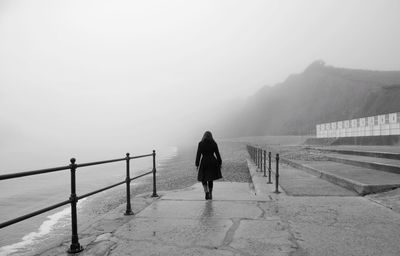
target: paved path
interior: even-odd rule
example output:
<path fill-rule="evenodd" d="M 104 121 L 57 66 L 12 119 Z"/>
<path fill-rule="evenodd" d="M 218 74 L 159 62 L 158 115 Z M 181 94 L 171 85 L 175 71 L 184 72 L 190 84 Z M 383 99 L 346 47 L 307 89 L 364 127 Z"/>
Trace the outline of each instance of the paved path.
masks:
<path fill-rule="evenodd" d="M 323 186 L 317 189 L 321 194 L 315 193 L 307 195 L 309 189 L 304 185 L 305 196 L 291 196 L 284 193 L 274 194 L 274 184 L 266 185 L 267 179 L 259 172 L 255 172 L 255 167 L 250 161 L 249 165 L 254 185 L 245 183 L 215 182 L 214 200 L 206 201 L 200 184 L 181 190 L 166 192 L 158 200 L 146 205 L 133 217 L 123 217 L 122 212 L 114 216 L 121 225 L 112 229 L 103 229 L 85 245 L 85 250 L 78 255 L 245 255 L 311 255 L 315 256 L 328 255 L 400 255 L 400 245 L 398 241 L 400 234 L 400 215 L 393 211 L 364 197 L 337 193 L 343 188 L 331 186 L 328 193 L 323 191 Z M 293 189 L 301 193 L 301 185 Z M 290 188 L 294 183 L 289 182 L 286 186 Z M 59 248 L 58 252 L 65 251 L 66 248 Z M 54 255 L 50 250 L 46 255 Z M 295 169 L 291 173 L 294 177 Z"/>

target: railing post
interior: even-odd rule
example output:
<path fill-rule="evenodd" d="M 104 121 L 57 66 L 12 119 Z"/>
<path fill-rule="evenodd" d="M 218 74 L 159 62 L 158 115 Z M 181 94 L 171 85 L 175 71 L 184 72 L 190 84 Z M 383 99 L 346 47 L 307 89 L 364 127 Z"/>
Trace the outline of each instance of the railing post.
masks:
<path fill-rule="evenodd" d="M 77 212 L 76 205 L 78 200 L 76 194 L 76 179 L 75 175 L 76 171 L 76 163 L 75 165 L 76 159 L 71 157 L 70 161 L 71 185 L 71 193 L 70 197 L 71 209 L 71 217 L 72 231 L 71 244 L 68 253 L 76 253 L 80 252 L 84 249 L 83 248 L 79 243 L 77 225 Z"/>
<path fill-rule="evenodd" d="M 275 193 L 280 193 L 279 190 L 278 185 L 279 187 L 279 154 L 276 154 L 276 174 L 275 172 L 276 176 L 275 189 Z"/>
<path fill-rule="evenodd" d="M 260 151 L 258 147 L 257 149 L 257 171 L 259 171 L 259 170 L 260 164 L 259 166 L 260 158 L 259 151 Z"/>
<path fill-rule="evenodd" d="M 134 214 L 131 208 L 130 191 L 130 181 L 131 183 L 130 176 L 130 154 L 128 153 L 126 153 L 126 201 L 127 199 L 126 206 L 126 212 L 123 214 L 126 215 L 134 215 Z"/>
<path fill-rule="evenodd" d="M 257 160 L 256 147 L 254 150 L 254 162 L 257 167 Z"/>
<path fill-rule="evenodd" d="M 263 158 L 264 172 L 264 177 L 266 177 L 266 152 L 264 149 L 263 154 Z"/>
<path fill-rule="evenodd" d="M 271 152 L 269 152 L 268 155 L 269 160 L 268 175 L 268 183 L 266 184 L 272 184 L 271 179 Z"/>
<path fill-rule="evenodd" d="M 154 149 L 153 152 L 153 192 L 152 197 L 158 197 L 156 190 L 156 154 Z"/>

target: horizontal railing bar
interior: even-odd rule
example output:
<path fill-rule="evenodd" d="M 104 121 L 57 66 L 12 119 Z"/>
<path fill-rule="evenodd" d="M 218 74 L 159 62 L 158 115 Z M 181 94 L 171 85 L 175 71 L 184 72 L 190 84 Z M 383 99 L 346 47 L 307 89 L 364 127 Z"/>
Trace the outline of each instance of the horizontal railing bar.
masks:
<path fill-rule="evenodd" d="M 35 216 L 43 213 L 54 209 L 70 203 L 70 200 L 66 200 L 66 201 L 61 202 L 36 211 L 19 217 L 2 223 L 0 223 L 0 229 L 16 223 L 20 222 L 24 220 Z"/>
<path fill-rule="evenodd" d="M 63 170 L 67 170 L 70 169 L 70 165 L 66 166 L 63 166 L 51 168 L 42 169 L 30 171 L 13 173 L 6 174 L 0 175 L 0 180 L 4 180 L 22 177 L 40 174 L 49 173 Z M 108 160 L 92 162 L 78 164 L 77 163 L 76 168 L 103 164 L 127 160 L 126 156 L 125 158 L 121 158 Z M 152 156 L 154 154 L 145 154 L 147 155 L 142 155 L 130 157 L 129 159 L 134 159 Z"/>
<path fill-rule="evenodd" d="M 8 174 L 0 175 L 0 180 L 4 180 L 9 179 L 21 177 L 35 175 L 40 174 L 53 172 L 70 169 L 70 166 L 63 166 L 59 167 L 51 168 L 36 170 L 23 172 L 13 173 Z"/>
<path fill-rule="evenodd" d="M 85 163 L 80 164 L 76 164 L 76 168 L 89 166 L 98 165 L 102 164 L 115 162 L 122 161 L 126 160 L 126 158 L 117 158 L 119 159 L 114 159 L 101 161 Z"/>
<path fill-rule="evenodd" d="M 0 229 L 19 222 L 43 213 L 54 209 L 70 203 L 70 199 L 65 201 L 61 202 L 45 208 L 39 210 L 19 217 L 2 223 L 0 223 Z M 94 191 L 88 193 L 77 197 L 78 201 L 79 200 L 101 192 L 112 188 L 126 183 L 126 181 L 122 181 L 117 183 L 103 188 L 98 190 Z M 131 181 L 150 174 L 153 172 L 149 170 L 149 172 L 136 176 L 130 179 Z"/>
<path fill-rule="evenodd" d="M 128 159 L 125 157 L 123 158 L 121 158 L 108 160 L 93 162 L 78 164 L 76 165 L 77 169 L 79 167 L 84 167 L 89 166 L 102 164 L 116 162 L 120 161 L 124 161 Z M 137 156 L 129 157 L 129 159 L 134 159 L 146 157 L 152 156 L 152 154 L 147 154 L 145 155 L 141 155 Z"/>
<path fill-rule="evenodd" d="M 115 184 L 99 189 L 88 193 L 77 197 L 78 199 L 82 199 L 89 196 L 96 194 L 101 192 L 112 188 L 126 183 L 126 181 L 123 181 L 119 182 Z"/>
<path fill-rule="evenodd" d="M 134 177 L 130 179 L 131 181 L 139 178 L 147 175 L 152 173 L 152 171 L 149 171 L 149 172 L 142 174 L 138 176 Z"/>
<path fill-rule="evenodd" d="M 88 193 L 77 197 L 78 199 L 82 199 L 89 196 L 96 194 L 101 192 L 112 188 L 126 183 L 126 181 L 121 181 L 121 182 L 105 187 Z M 152 171 L 145 173 L 138 176 L 134 177 L 130 179 L 131 181 L 147 175 L 152 173 Z"/>
<path fill-rule="evenodd" d="M 134 159 L 146 157 L 153 156 L 153 154 L 145 154 L 147 155 L 143 155 L 130 157 L 130 159 Z"/>

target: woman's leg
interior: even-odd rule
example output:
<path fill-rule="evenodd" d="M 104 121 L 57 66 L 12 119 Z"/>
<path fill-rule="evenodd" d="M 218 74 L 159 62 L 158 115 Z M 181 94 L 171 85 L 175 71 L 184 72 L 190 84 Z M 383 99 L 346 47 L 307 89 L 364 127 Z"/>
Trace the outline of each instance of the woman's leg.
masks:
<path fill-rule="evenodd" d="M 205 195 L 205 199 L 209 199 L 209 189 L 208 188 L 207 181 L 203 181 L 202 184 L 204 189 Z"/>
<path fill-rule="evenodd" d="M 212 195 L 213 185 L 213 181 L 208 181 L 208 189 L 210 197 L 210 199 L 212 199 Z"/>

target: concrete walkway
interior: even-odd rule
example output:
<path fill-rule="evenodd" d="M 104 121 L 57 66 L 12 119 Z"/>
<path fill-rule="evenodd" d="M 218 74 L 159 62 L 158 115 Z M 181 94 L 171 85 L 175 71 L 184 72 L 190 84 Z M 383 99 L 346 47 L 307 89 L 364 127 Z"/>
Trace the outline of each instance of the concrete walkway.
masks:
<path fill-rule="evenodd" d="M 274 194 L 274 184 L 267 184 L 267 180 L 249 161 L 249 167 L 254 185 L 245 183 L 216 182 L 214 186 L 213 200 L 204 200 L 204 194 L 200 183 L 182 190 L 166 192 L 158 199 L 144 207 L 134 216 L 123 217 L 122 208 L 115 221 L 120 220 L 120 226 L 99 233 L 85 245 L 85 250 L 78 255 L 247 255 L 361 255 L 400 255 L 400 245 L 397 240 L 400 235 L 400 214 L 366 198 L 344 193 L 343 188 L 331 184 L 325 193 L 321 182 L 317 191 L 321 191 L 321 195 L 314 192 L 311 196 L 301 192 L 301 186 L 292 182 L 286 183 L 286 190 L 297 191 L 304 196 L 291 196 L 284 193 Z M 304 182 L 304 191 L 310 190 Z M 292 170 L 291 176 L 295 176 L 296 170 Z M 302 171 L 297 170 L 299 178 Z M 301 178 L 297 183 L 302 184 Z M 48 256 L 53 252 L 48 251 Z"/>

